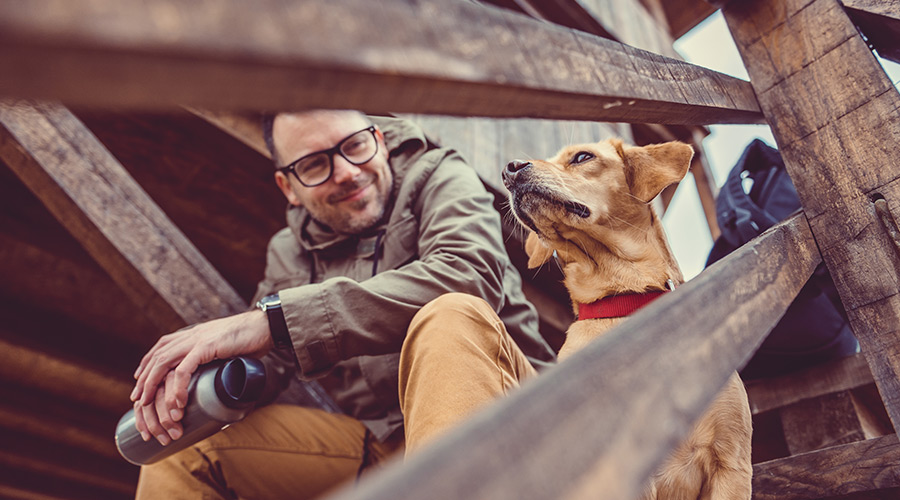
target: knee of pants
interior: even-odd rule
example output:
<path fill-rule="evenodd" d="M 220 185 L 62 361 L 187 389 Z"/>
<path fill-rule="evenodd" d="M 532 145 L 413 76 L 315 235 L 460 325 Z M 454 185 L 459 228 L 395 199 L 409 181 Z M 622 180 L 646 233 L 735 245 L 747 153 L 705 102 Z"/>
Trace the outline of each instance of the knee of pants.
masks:
<path fill-rule="evenodd" d="M 428 342 L 453 343 L 482 336 L 485 331 L 496 330 L 500 328 L 501 320 L 491 306 L 482 298 L 463 293 L 449 293 L 440 296 L 423 306 L 412 319 L 403 346 L 403 351 L 408 351 L 424 337 L 428 337 Z"/>

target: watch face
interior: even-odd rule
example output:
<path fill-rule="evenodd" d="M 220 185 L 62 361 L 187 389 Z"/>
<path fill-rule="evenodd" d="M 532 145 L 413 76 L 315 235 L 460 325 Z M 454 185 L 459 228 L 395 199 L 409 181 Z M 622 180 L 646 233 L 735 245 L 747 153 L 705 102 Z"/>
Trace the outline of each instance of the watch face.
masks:
<path fill-rule="evenodd" d="M 257 302 L 257 307 L 264 311 L 272 307 L 280 307 L 281 303 L 280 298 L 277 294 L 273 294 L 262 298 Z"/>

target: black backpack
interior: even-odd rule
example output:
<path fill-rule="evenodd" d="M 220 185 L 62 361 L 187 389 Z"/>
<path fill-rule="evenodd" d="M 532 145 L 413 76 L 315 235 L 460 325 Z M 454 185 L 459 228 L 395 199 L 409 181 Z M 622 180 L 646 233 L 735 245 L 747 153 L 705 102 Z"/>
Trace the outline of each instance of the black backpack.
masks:
<path fill-rule="evenodd" d="M 824 264 L 820 264 L 768 337 L 741 372 L 744 380 L 780 375 L 858 352 L 859 346 L 849 327 L 848 319 L 831 278 Z M 715 241 L 706 264 L 710 265 L 801 208 L 797 193 L 786 171 L 780 153 L 756 138 L 747 147 L 727 178 L 716 200 L 717 219 L 722 235 Z"/>

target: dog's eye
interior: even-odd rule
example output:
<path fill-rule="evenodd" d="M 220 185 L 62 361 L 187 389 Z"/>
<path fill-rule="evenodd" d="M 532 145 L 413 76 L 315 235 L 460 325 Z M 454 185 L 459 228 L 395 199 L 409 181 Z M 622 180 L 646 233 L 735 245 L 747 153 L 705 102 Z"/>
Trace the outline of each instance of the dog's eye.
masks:
<path fill-rule="evenodd" d="M 571 164 L 579 164 L 591 160 L 596 156 L 588 152 L 582 151 L 577 153 L 572 157 Z"/>

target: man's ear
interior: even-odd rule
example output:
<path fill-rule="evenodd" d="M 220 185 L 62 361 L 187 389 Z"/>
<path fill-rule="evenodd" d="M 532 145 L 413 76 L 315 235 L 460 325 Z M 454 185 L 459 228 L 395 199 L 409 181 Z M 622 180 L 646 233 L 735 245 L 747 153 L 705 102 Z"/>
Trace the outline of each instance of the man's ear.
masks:
<path fill-rule="evenodd" d="M 529 234 L 525 242 L 525 250 L 529 258 L 527 265 L 529 269 L 537 268 L 549 260 L 552 256 L 554 251 L 543 243 L 535 232 L 529 231 Z"/>
<path fill-rule="evenodd" d="M 281 171 L 275 171 L 275 180 L 277 185 L 291 205 L 298 206 L 302 203 L 293 189 L 289 178 Z"/>
<path fill-rule="evenodd" d="M 693 152 L 692 147 L 682 142 L 673 141 L 662 144 L 651 145 L 643 147 L 625 147 L 620 149 L 625 165 L 626 178 L 633 195 L 647 204 L 660 193 L 666 187 L 682 180 L 689 170 Z"/>

